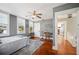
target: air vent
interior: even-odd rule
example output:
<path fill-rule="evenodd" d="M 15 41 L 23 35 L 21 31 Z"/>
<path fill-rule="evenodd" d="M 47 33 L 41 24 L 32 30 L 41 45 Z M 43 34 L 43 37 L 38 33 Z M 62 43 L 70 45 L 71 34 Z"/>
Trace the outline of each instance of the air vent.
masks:
<path fill-rule="evenodd" d="M 68 18 L 72 18 L 72 14 L 68 14 Z"/>

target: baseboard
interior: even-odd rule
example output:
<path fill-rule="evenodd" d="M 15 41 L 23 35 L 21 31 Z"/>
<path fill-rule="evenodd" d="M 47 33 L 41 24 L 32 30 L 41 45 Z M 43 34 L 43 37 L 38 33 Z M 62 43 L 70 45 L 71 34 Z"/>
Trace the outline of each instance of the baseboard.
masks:
<path fill-rule="evenodd" d="M 69 41 L 69 40 L 65 40 L 74 48 L 77 46 L 73 44 Z"/>
<path fill-rule="evenodd" d="M 57 50 L 58 50 L 57 47 L 53 46 L 52 49 Z"/>

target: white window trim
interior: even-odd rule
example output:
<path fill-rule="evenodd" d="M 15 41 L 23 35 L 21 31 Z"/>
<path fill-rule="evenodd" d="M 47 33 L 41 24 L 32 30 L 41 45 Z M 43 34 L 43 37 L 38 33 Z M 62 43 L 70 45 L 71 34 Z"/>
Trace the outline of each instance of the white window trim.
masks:
<path fill-rule="evenodd" d="M 1 34 L 0 37 L 7 36 L 11 35 L 10 34 L 10 24 L 9 13 L 7 13 L 3 11 L 0 10 L 0 13 L 7 15 L 7 23 L 8 21 L 7 29 L 7 33 L 5 34 Z"/>
<path fill-rule="evenodd" d="M 17 17 L 17 34 L 25 34 L 26 33 L 25 30 L 25 22 L 24 25 L 24 32 L 22 33 L 18 33 L 18 20 L 19 18 L 23 20 L 26 20 L 20 17 Z"/>

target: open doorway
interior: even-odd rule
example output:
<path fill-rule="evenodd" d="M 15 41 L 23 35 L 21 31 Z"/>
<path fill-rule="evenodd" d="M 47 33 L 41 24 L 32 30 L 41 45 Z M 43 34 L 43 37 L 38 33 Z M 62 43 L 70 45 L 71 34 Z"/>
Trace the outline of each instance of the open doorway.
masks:
<path fill-rule="evenodd" d="M 59 43 L 63 42 L 62 41 L 62 40 L 66 40 L 67 36 L 66 35 L 66 29 L 67 31 L 66 26 L 66 21 L 58 21 L 58 29 L 57 27 L 58 31 L 57 29 L 58 36 L 57 34 L 58 42 Z"/>
<path fill-rule="evenodd" d="M 56 42 L 55 42 L 57 45 L 58 54 L 76 54 L 77 42 L 76 35 L 77 33 L 76 32 L 77 28 L 76 30 L 77 25 L 76 27 L 76 21 L 78 8 L 73 8 L 75 9 L 64 10 L 66 11 L 57 12 L 55 15 L 56 24 L 55 25 L 55 38 Z"/>

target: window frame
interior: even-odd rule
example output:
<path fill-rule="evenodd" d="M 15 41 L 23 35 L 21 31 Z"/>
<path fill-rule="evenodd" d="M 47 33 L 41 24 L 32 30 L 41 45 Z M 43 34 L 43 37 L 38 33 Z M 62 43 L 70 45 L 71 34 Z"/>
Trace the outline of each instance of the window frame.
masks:
<path fill-rule="evenodd" d="M 29 33 L 35 32 L 34 31 L 34 22 L 33 21 L 29 21 Z"/>
<path fill-rule="evenodd" d="M 0 34 L 0 37 L 7 36 L 11 35 L 10 34 L 10 24 L 9 13 L 5 12 L 0 10 L 0 14 L 5 15 L 6 15 L 7 19 L 6 18 L 7 22 L 7 33 L 6 34 L 2 33 L 4 34 Z"/>
<path fill-rule="evenodd" d="M 20 17 L 17 17 L 17 34 L 25 34 L 25 19 Z M 23 33 L 19 33 L 18 26 L 18 22 L 19 18 L 20 20 L 24 20 L 24 26 L 23 24 L 24 28 L 24 32 Z"/>

